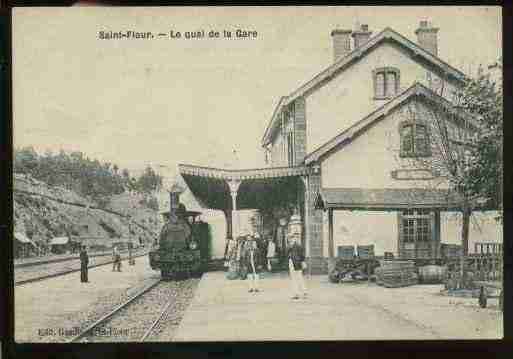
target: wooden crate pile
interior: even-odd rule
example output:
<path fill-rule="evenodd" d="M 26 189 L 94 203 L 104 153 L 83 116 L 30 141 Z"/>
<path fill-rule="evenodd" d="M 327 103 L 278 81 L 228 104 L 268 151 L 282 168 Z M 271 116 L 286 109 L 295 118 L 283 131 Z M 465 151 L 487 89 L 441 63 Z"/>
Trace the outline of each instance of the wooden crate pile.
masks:
<path fill-rule="evenodd" d="M 456 258 L 460 256 L 462 252 L 462 247 L 461 245 L 453 244 L 448 244 L 442 243 L 441 246 L 441 254 L 442 258 Z"/>
<path fill-rule="evenodd" d="M 385 287 L 390 288 L 403 287 L 413 285 L 418 283 L 418 276 L 416 273 L 415 265 L 413 261 L 394 261 L 382 260 L 380 267 L 376 268 L 375 272 L 376 276 L 376 283 Z"/>
<path fill-rule="evenodd" d="M 355 254 L 355 249 L 353 245 L 341 245 L 343 246 L 338 246 L 337 251 L 337 253 L 338 259 L 347 260 L 351 260 L 354 258 Z"/>
<path fill-rule="evenodd" d="M 358 245 L 357 247 L 358 257 L 361 259 L 370 259 L 374 258 L 374 245 Z"/>

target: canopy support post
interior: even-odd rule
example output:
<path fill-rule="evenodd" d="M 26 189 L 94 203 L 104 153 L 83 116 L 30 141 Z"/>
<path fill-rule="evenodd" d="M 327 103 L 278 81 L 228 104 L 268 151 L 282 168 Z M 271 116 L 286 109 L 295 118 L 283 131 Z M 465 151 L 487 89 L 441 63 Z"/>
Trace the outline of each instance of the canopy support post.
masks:
<path fill-rule="evenodd" d="M 232 235 L 235 240 L 240 234 L 240 229 L 239 216 L 237 208 L 237 200 L 238 190 L 241 184 L 241 180 L 236 180 L 232 179 L 227 181 L 227 183 L 230 189 L 230 193 L 232 201 L 231 219 L 232 227 Z"/>
<path fill-rule="evenodd" d="M 328 237 L 328 257 L 329 255 L 328 264 L 328 274 L 332 272 L 335 267 L 334 248 L 333 224 L 333 209 L 329 207 L 328 212 L 328 224 L 329 228 Z"/>
<path fill-rule="evenodd" d="M 329 231 L 329 241 L 328 246 L 329 256 L 330 258 L 334 258 L 334 245 L 333 226 L 333 209 L 329 207 L 328 211 Z"/>
<path fill-rule="evenodd" d="M 232 210 L 230 209 L 228 209 L 223 211 L 225 216 L 226 222 L 226 238 L 231 239 L 233 238 L 232 227 Z"/>
<path fill-rule="evenodd" d="M 309 205 L 310 201 L 309 196 L 308 177 L 309 176 L 305 175 L 300 176 L 303 183 L 305 189 L 304 192 L 304 219 L 303 219 L 305 231 L 304 230 L 305 242 L 305 256 L 308 258 L 310 254 L 310 246 L 309 241 L 310 243 L 309 232 L 308 227 L 310 223 L 310 212 Z M 308 267 L 311 269 L 311 266 Z"/>

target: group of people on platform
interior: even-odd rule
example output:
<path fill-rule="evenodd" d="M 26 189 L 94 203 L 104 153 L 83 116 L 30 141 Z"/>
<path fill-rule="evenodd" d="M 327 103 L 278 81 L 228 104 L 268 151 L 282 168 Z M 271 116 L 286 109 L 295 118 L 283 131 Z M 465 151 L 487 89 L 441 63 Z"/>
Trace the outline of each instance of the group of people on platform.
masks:
<path fill-rule="evenodd" d="M 261 272 L 266 270 L 270 272 L 284 267 L 288 268 L 290 275 L 293 294 L 293 299 L 299 299 L 301 295 L 306 298 L 307 292 L 303 276 L 303 272 L 306 268 L 305 256 L 304 249 L 301 245 L 300 236 L 290 236 L 285 245 L 284 243 L 278 247 L 273 239 L 269 237 L 263 237 L 256 233 L 251 233 L 247 232 L 243 235 L 238 237 L 237 240 L 230 239 L 228 243 L 228 247 L 225 265 L 228 265 L 227 279 L 244 279 L 248 280 L 249 292 L 254 293 L 260 292 L 259 281 Z"/>
<path fill-rule="evenodd" d="M 80 261 L 81 265 L 80 269 L 81 275 L 81 282 L 86 283 L 90 282 L 89 281 L 88 277 L 89 257 L 86 246 L 82 246 L 80 253 Z M 112 260 L 113 266 L 112 271 L 121 272 L 122 262 L 121 258 L 121 254 L 117 247 L 118 246 L 114 246 L 112 252 Z M 135 260 L 133 256 L 133 250 L 132 246 L 128 246 L 128 257 L 129 265 L 135 265 Z"/>

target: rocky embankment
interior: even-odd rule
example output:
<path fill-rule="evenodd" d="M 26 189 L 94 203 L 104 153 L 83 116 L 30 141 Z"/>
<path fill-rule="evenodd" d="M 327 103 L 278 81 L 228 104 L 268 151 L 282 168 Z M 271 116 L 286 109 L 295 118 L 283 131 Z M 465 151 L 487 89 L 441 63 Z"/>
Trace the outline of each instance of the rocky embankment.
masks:
<path fill-rule="evenodd" d="M 121 238 L 141 239 L 145 241 L 152 241 L 162 226 L 162 221 L 158 212 L 143 205 L 141 195 L 125 193 L 120 195 L 113 196 L 104 208 L 99 208 L 97 203 L 85 198 L 70 190 L 60 187 L 54 187 L 25 175 L 15 174 L 13 195 L 14 203 L 14 231 L 22 233 L 38 244 L 48 244 L 51 238 L 62 236 L 105 238 L 114 242 Z"/>

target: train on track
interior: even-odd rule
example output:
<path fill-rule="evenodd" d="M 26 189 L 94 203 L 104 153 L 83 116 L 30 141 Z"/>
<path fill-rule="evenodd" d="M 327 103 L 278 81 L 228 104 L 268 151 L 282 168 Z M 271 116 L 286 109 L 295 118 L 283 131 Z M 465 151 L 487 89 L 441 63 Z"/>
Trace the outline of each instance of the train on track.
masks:
<path fill-rule="evenodd" d="M 170 207 L 170 211 L 162 213 L 166 221 L 159 235 L 158 242 L 149 252 L 150 267 L 154 270 L 160 270 L 162 278 L 169 279 L 184 279 L 199 276 L 204 272 L 208 263 L 209 255 L 209 236 L 210 236 L 208 224 L 198 219 L 202 212 L 187 211 L 184 205 L 179 202 L 179 192 L 170 192 L 171 196 Z"/>

